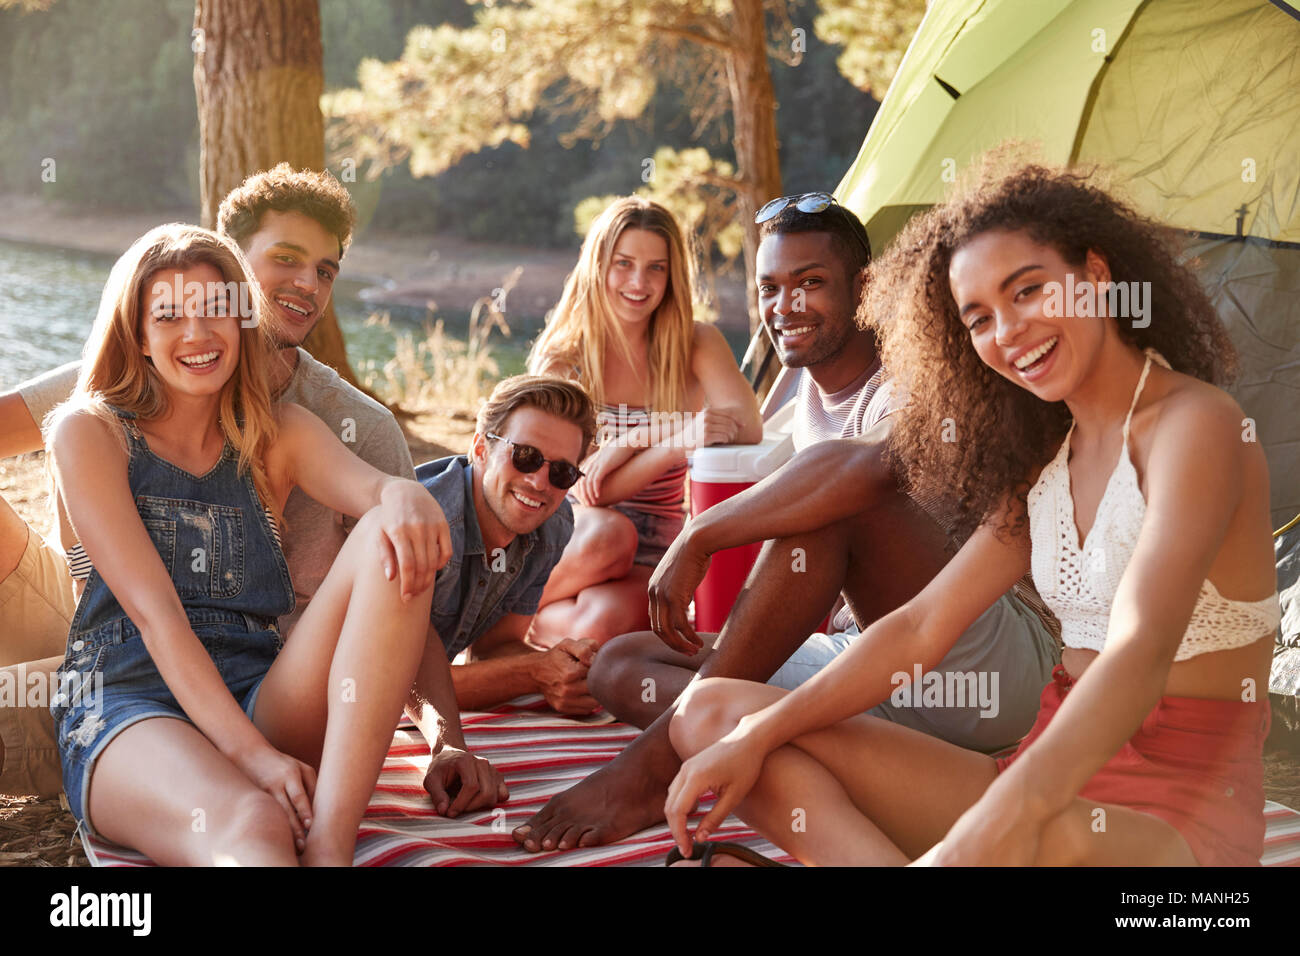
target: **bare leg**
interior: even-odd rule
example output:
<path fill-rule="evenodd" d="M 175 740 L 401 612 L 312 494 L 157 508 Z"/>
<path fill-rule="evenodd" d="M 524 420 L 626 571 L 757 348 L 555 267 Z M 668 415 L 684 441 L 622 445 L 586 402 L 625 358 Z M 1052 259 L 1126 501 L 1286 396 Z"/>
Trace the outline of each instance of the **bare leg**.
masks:
<path fill-rule="evenodd" d="M 351 865 L 358 826 L 373 789 L 424 650 L 432 589 L 402 604 L 397 581 L 386 581 L 380 560 L 380 528 L 373 512 L 364 516 L 348 537 L 333 566 L 266 677 L 258 696 L 254 721 L 273 746 L 320 768 L 313 805 L 313 820 L 303 857 L 304 864 Z"/>
<path fill-rule="evenodd" d="M 637 546 L 637 532 L 629 518 L 612 508 L 574 505 L 574 532 L 559 561 L 549 576 L 539 604 L 542 609 L 557 601 L 573 597 L 593 585 L 622 578 L 631 570 Z"/>
<path fill-rule="evenodd" d="M 42 559 L 45 555 L 37 554 L 38 563 L 21 577 L 14 576 L 29 546 L 42 544 L 36 533 L 0 496 L 0 603 L 10 600 L 4 592 L 23 593 L 26 608 L 19 621 L 14 620 L 15 607 L 0 608 L 0 617 L 6 618 L 4 627 L 0 629 L 0 667 L 63 654 L 73 606 L 71 580 L 62 561 L 52 563 Z M 33 571 L 36 575 L 35 580 L 26 576 Z"/>
<path fill-rule="evenodd" d="M 140 851 L 163 866 L 257 865 L 298 866 L 293 834 L 284 809 L 268 794 L 259 789 L 195 727 L 181 720 L 155 717 L 128 727 L 103 750 L 94 767 L 89 794 L 89 820 L 106 839 Z"/>
<path fill-rule="evenodd" d="M 799 860 L 810 865 L 900 865 L 918 857 L 940 842 L 959 816 L 976 803 L 997 775 L 994 759 L 887 721 L 863 715 L 803 736 L 769 754 L 758 782 L 736 810 L 739 816 Z M 1184 840 L 1166 821 L 1122 807 L 1107 805 L 1106 831 L 1092 832 L 1096 802 L 1077 799 L 1042 829 L 1037 865 L 1185 865 L 1194 861 Z M 780 699 L 787 691 L 750 682 L 716 679 L 695 683 L 679 706 L 669 731 L 680 758 L 687 759 L 730 731 L 741 717 Z"/>
<path fill-rule="evenodd" d="M 654 722 L 682 693 L 710 653 L 717 634 L 700 634 L 709 646 L 690 656 L 671 650 L 653 632 L 643 631 L 618 636 L 604 646 L 596 657 L 588 676 L 588 691 L 609 711 L 621 721 L 644 729 Z"/>
<path fill-rule="evenodd" d="M 711 653 L 699 666 L 700 676 L 722 676 L 765 682 L 817 627 L 843 586 L 860 624 L 866 625 L 917 594 L 947 561 L 942 534 L 909 498 L 897 491 L 891 483 L 863 493 L 870 506 L 846 521 L 766 544 Z M 668 738 L 668 710 L 613 762 L 555 798 L 514 833 L 516 838 L 529 850 L 598 845 L 615 841 L 662 821 L 665 792 L 680 763 Z M 636 711 L 637 701 L 624 699 L 613 706 L 620 712 Z M 661 683 L 660 700 L 667 702 L 672 680 Z"/>
<path fill-rule="evenodd" d="M 539 647 L 550 648 L 564 639 L 589 639 L 602 644 L 621 634 L 649 626 L 647 588 L 652 569 L 643 565 L 635 565 L 623 578 L 587 587 L 574 597 L 557 601 L 539 610 L 528 632 L 528 642 Z"/>

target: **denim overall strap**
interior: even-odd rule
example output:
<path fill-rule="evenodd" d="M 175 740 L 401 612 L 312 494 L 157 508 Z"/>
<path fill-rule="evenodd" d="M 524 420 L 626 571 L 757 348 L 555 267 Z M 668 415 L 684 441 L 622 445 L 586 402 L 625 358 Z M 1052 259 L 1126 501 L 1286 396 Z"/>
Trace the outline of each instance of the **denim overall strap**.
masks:
<path fill-rule="evenodd" d="M 251 474 L 239 475 L 236 453 L 227 441 L 220 460 L 203 475 L 194 475 L 153 453 L 132 412 L 114 408 L 122 423 L 129 449 L 128 482 L 136 508 L 190 618 L 198 614 L 210 621 L 214 615 L 243 627 L 265 629 L 294 607 L 293 589 L 285 559 L 274 537 L 271 521 L 258 498 Z M 93 568 L 71 624 L 69 642 L 93 640 L 94 631 L 114 634 L 119 641 L 138 632 L 98 572 Z"/>

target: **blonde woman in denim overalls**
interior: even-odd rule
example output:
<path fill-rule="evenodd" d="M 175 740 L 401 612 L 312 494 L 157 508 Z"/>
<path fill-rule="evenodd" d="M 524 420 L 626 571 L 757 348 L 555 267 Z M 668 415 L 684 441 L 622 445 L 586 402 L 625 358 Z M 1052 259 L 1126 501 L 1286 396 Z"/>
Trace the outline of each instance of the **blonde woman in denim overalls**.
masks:
<path fill-rule="evenodd" d="M 73 398 L 55 413 L 50 444 L 62 535 L 81 591 L 54 706 L 68 802 L 80 823 L 108 840 L 140 851 L 161 864 L 351 865 L 359 825 L 421 657 L 435 573 L 449 555 L 446 523 L 439 507 L 419 484 L 386 476 L 350 453 L 324 423 L 295 404 L 271 405 L 266 366 L 270 350 L 258 318 L 261 296 L 236 245 L 202 228 L 172 224 L 147 232 L 116 263 L 105 290 Z M 294 486 L 332 509 L 361 518 L 287 644 L 275 621 L 294 607 L 293 589 L 279 541 L 283 504 Z"/>

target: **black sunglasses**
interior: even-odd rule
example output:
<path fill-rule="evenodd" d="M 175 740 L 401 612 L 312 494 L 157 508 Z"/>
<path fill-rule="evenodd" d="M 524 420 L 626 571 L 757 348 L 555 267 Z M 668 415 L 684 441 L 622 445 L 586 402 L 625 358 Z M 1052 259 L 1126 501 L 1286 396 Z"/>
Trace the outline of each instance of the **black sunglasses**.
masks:
<path fill-rule="evenodd" d="M 518 443 L 493 433 L 488 433 L 487 438 L 504 442 L 512 447 L 512 465 L 521 473 L 528 474 L 536 472 L 545 464 L 549 464 L 549 482 L 558 489 L 565 490 L 573 486 L 584 474 L 576 465 L 564 460 L 549 460 L 544 458 L 540 450 L 530 445 Z"/>
<path fill-rule="evenodd" d="M 774 218 L 791 205 L 800 211 L 810 215 L 824 212 L 834 206 L 844 209 L 833 196 L 828 193 L 819 191 L 792 196 L 779 197 L 764 204 L 757 212 L 754 219 L 755 224 L 760 224 Z M 869 261 L 871 257 L 869 244 L 859 232 L 859 228 L 852 228 L 853 234 L 866 253 Z M 852 226 L 851 217 L 846 217 Z"/>

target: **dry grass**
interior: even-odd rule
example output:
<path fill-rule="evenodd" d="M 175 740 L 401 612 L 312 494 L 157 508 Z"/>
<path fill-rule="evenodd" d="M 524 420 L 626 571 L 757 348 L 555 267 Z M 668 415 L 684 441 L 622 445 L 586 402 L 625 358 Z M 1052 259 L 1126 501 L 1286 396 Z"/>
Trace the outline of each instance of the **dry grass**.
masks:
<path fill-rule="evenodd" d="M 8 797 L 0 795 L 0 866 L 90 866 L 80 840 L 75 837 L 75 820 L 61 805 L 58 799 L 41 800 L 35 797 Z"/>
<path fill-rule="evenodd" d="M 494 328 L 510 338 L 511 330 L 500 307 L 521 276 L 523 268 L 516 268 L 497 291 L 499 297 L 485 296 L 474 302 L 470 315 L 468 333 L 464 341 L 446 331 L 442 319 L 426 325 L 422 337 L 409 332 L 395 332 L 390 328 L 388 312 L 372 315 L 366 324 L 380 326 L 390 331 L 395 340 L 394 357 L 380 366 L 373 362 L 362 363 L 357 372 L 366 385 L 389 405 L 403 409 L 430 409 L 444 412 L 476 408 L 501 376 L 499 366 L 493 355 L 490 337 Z"/>

